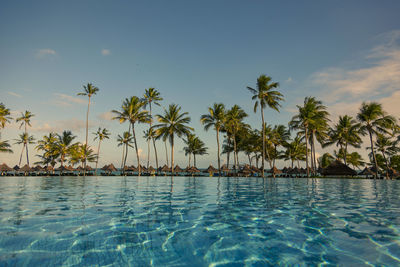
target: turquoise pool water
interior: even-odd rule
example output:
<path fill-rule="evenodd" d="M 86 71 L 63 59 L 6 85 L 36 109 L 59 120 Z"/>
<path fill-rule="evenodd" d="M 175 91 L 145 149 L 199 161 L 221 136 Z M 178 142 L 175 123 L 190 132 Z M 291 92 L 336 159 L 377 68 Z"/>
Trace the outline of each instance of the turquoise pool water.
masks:
<path fill-rule="evenodd" d="M 338 179 L 279 179 L 241 178 L 168 177 L 0 177 L 0 266 L 91 266 L 95 265 L 122 266 L 237 266 L 316 265 L 320 264 L 350 266 L 377 265 L 400 266 L 400 183 L 395 181 Z"/>

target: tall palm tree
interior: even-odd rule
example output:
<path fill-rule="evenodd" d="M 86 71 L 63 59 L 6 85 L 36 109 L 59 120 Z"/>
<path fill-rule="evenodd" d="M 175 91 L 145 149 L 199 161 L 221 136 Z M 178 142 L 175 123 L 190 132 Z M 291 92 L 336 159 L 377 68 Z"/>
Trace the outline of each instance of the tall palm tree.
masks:
<path fill-rule="evenodd" d="M 324 146 L 334 143 L 339 147 L 344 149 L 344 162 L 347 166 L 347 151 L 348 145 L 352 146 L 356 148 L 359 148 L 362 141 L 360 134 L 360 124 L 355 121 L 351 116 L 346 115 L 344 116 L 339 116 L 339 120 L 337 124 L 334 125 L 334 128 L 331 128 L 329 132 L 330 139 Z"/>
<path fill-rule="evenodd" d="M 189 133 L 186 138 L 187 139 L 183 139 L 183 140 L 186 145 L 183 149 L 185 153 L 185 156 L 188 156 L 188 167 L 191 167 L 191 155 L 193 154 L 194 150 L 195 136 L 196 138 L 195 134 Z"/>
<path fill-rule="evenodd" d="M 60 161 L 62 167 L 63 165 L 66 157 L 70 155 L 71 151 L 72 143 L 72 141 L 77 137 L 73 135 L 71 131 L 63 131 L 62 135 L 57 135 L 58 140 L 57 140 L 55 148 L 55 153 L 60 157 Z"/>
<path fill-rule="evenodd" d="M 149 141 L 153 140 L 153 147 L 155 155 L 156 163 L 156 167 L 158 170 L 158 160 L 156 144 L 155 142 L 157 138 L 156 132 L 153 127 L 145 131 L 144 132 L 144 137 L 147 142 L 148 140 L 148 146 L 150 145 Z M 148 153 L 148 158 L 147 169 L 149 166 L 149 154 L 151 153 Z M 148 150 L 149 151 L 150 151 L 149 147 Z"/>
<path fill-rule="evenodd" d="M 389 179 L 389 158 L 394 155 L 399 151 L 399 149 L 396 145 L 397 142 L 392 140 L 391 139 L 390 137 L 383 135 L 385 134 L 378 133 L 377 136 L 375 144 L 377 151 L 381 152 L 382 155 L 384 159 L 386 168 L 386 179 Z"/>
<path fill-rule="evenodd" d="M 83 92 L 76 94 L 79 96 L 88 96 L 88 105 L 86 119 L 86 132 L 85 145 L 86 145 L 85 149 L 88 149 L 88 134 L 89 116 L 89 110 L 92 96 L 96 95 L 99 90 L 99 88 L 95 87 L 92 83 L 88 83 L 85 87 L 85 85 L 83 86 L 84 90 Z M 86 162 L 84 162 L 84 169 L 86 169 Z"/>
<path fill-rule="evenodd" d="M 147 123 L 150 121 L 150 117 L 148 111 L 142 109 L 145 103 L 135 96 L 129 97 L 131 98 L 126 98 L 122 105 L 122 111 L 113 110 L 112 112 L 118 115 L 112 119 L 118 119 L 122 123 L 126 121 L 130 122 L 130 127 L 132 130 L 132 136 L 134 141 L 137 160 L 138 166 L 138 175 L 141 176 L 141 170 L 139 154 L 136 136 L 135 129 L 135 123 Z M 128 147 L 126 147 L 127 152 Z"/>
<path fill-rule="evenodd" d="M 29 167 L 29 163 L 28 148 L 27 150 L 28 144 L 34 144 L 34 140 L 33 136 L 29 136 L 27 133 L 23 133 L 19 135 L 19 139 L 15 139 L 16 143 L 14 144 L 23 144 L 23 148 L 21 152 L 20 158 L 18 166 L 20 166 L 21 165 L 22 157 L 24 150 L 25 147 L 26 149 L 26 151 L 27 163 Z"/>
<path fill-rule="evenodd" d="M 153 120 L 152 115 L 152 103 L 153 103 L 158 106 L 160 106 L 159 101 L 162 101 L 163 99 L 160 95 L 160 93 L 154 88 L 148 88 L 150 89 L 145 89 L 144 98 L 144 107 L 148 107 L 146 106 L 149 105 L 149 112 L 150 118 L 149 125 L 149 129 L 148 133 L 151 133 L 150 129 L 152 128 L 152 124 Z M 149 139 L 146 139 L 148 143 L 148 162 L 147 167 L 149 167 L 150 147 L 150 142 L 152 139 L 155 151 L 156 167 L 158 170 L 158 160 L 157 153 L 155 147 L 155 137 L 152 135 L 148 135 Z"/>
<path fill-rule="evenodd" d="M 279 92 L 273 89 L 279 88 L 279 83 L 273 82 L 271 77 L 264 75 L 260 75 L 257 80 L 257 88 L 255 89 L 251 87 L 246 87 L 253 95 L 251 100 L 255 100 L 254 110 L 255 114 L 259 105 L 261 110 L 262 124 L 262 138 L 263 142 L 262 155 L 262 177 L 264 177 L 264 171 L 265 149 L 265 132 L 264 125 L 265 127 L 264 120 L 264 108 L 268 106 L 269 107 L 279 112 L 279 107 L 281 106 L 279 102 L 284 100 L 283 95 Z"/>
<path fill-rule="evenodd" d="M 75 165 L 75 164 L 80 163 L 82 167 L 83 166 L 84 170 L 84 174 L 85 176 L 86 168 L 86 162 L 95 162 L 98 156 L 94 153 L 93 149 L 84 144 L 79 143 L 75 143 L 71 148 L 71 157 L 70 162 Z"/>
<path fill-rule="evenodd" d="M 207 131 L 212 127 L 214 128 L 216 132 L 217 146 L 217 154 L 218 166 L 219 176 L 221 176 L 220 151 L 219 132 L 220 132 L 225 120 L 225 115 L 226 113 L 224 104 L 220 103 L 214 103 L 213 107 L 209 107 L 208 110 L 209 114 L 206 114 L 202 115 L 200 120 L 203 125 L 204 125 L 204 129 Z"/>
<path fill-rule="evenodd" d="M 302 143 L 300 137 L 296 136 L 292 141 L 285 144 L 284 158 L 285 160 L 289 160 L 291 161 L 291 165 L 292 169 L 295 161 L 299 162 L 300 161 L 304 161 L 306 156 L 306 148 L 304 143 Z"/>
<path fill-rule="evenodd" d="M 124 172 L 125 170 L 127 154 L 127 149 L 128 147 L 132 147 L 133 139 L 132 134 L 131 136 L 130 132 L 125 132 L 121 135 L 123 136 L 119 135 L 118 136 L 117 138 L 118 146 L 123 146 L 122 157 L 121 164 L 121 168 L 123 171 Z"/>
<path fill-rule="evenodd" d="M 246 112 L 239 106 L 238 105 L 234 105 L 231 109 L 226 112 L 226 116 L 225 125 L 224 127 L 227 132 L 229 132 L 233 141 L 234 155 L 235 169 L 237 173 L 238 167 L 238 160 L 237 139 L 237 135 L 240 130 L 244 127 L 245 127 L 249 126 L 243 122 L 243 119 L 248 116 Z"/>
<path fill-rule="evenodd" d="M 7 122 L 8 124 L 11 120 L 12 119 L 10 115 L 10 109 L 5 107 L 6 106 L 2 103 L 0 103 L 0 129 L 4 128 Z"/>
<path fill-rule="evenodd" d="M 94 141 L 98 139 L 99 140 L 97 152 L 97 156 L 95 168 L 95 175 L 97 174 L 98 160 L 99 160 L 100 150 L 101 142 L 105 139 L 109 139 L 110 133 L 106 128 L 103 128 L 99 127 L 97 131 L 98 132 L 92 133 L 95 135 L 94 140 Z"/>
<path fill-rule="evenodd" d="M 325 168 L 329 166 L 335 159 L 330 153 L 324 153 L 318 160 L 319 165 L 321 168 Z"/>
<path fill-rule="evenodd" d="M 207 149 L 208 151 L 208 147 L 205 146 L 205 143 L 196 136 L 194 140 L 194 144 L 193 149 L 194 147 L 192 154 L 193 152 L 194 163 L 194 167 L 198 167 L 196 165 L 196 155 L 204 155 L 208 154 Z"/>
<path fill-rule="evenodd" d="M 274 149 L 274 154 L 276 155 L 273 161 L 273 167 L 275 167 L 275 162 L 278 157 L 277 158 L 278 154 L 277 148 L 280 146 L 284 146 L 283 147 L 287 144 L 287 142 L 290 138 L 290 133 L 288 129 L 283 125 L 275 125 L 272 131 L 272 137 L 273 135 L 272 141 Z M 272 174 L 275 176 L 275 173 Z"/>
<path fill-rule="evenodd" d="M 31 126 L 31 118 L 34 117 L 34 114 L 29 111 L 25 111 L 24 113 L 21 113 L 21 116 L 15 119 L 17 123 L 21 122 L 20 127 L 21 129 L 24 125 L 24 135 L 20 135 L 20 137 L 19 141 L 22 141 L 22 137 L 26 138 L 25 139 L 25 142 L 21 142 L 22 145 L 23 143 L 23 148 L 21 153 L 26 149 L 27 164 L 29 165 L 29 158 L 28 153 L 29 155 L 28 148 L 28 144 L 31 144 L 30 140 L 29 142 L 29 137 L 27 129 L 28 126 Z M 22 157 L 22 154 L 21 154 L 20 162 L 19 165 L 20 165 Z M 33 136 L 32 139 L 31 141 L 33 141 Z"/>
<path fill-rule="evenodd" d="M 364 166 L 365 164 L 365 163 L 362 157 L 359 153 L 355 152 L 351 152 L 353 153 L 347 154 L 347 158 L 346 160 L 349 164 L 353 166 L 353 168 L 357 168 L 360 169 L 360 166 Z"/>
<path fill-rule="evenodd" d="M 375 135 L 378 133 L 387 133 L 388 129 L 392 128 L 396 121 L 394 117 L 387 115 L 383 109 L 381 104 L 376 102 L 371 102 L 369 103 L 363 102 L 357 115 L 357 119 L 361 124 L 360 130 L 362 135 L 368 134 L 370 140 L 372 157 L 374 166 L 377 171 L 378 169 L 378 165 L 374 146 L 373 137 Z M 378 176 L 378 172 L 375 173 L 375 179 Z"/>
<path fill-rule="evenodd" d="M 170 104 L 168 110 L 164 109 L 164 115 L 157 115 L 158 120 L 159 124 L 153 126 L 157 130 L 157 135 L 169 139 L 171 146 L 171 169 L 173 174 L 174 168 L 174 139 L 175 135 L 181 137 L 184 135 L 188 135 L 194 129 L 186 125 L 190 122 L 190 117 L 186 116 L 189 114 L 186 112 L 181 112 L 181 107 L 175 104 Z"/>
<path fill-rule="evenodd" d="M 315 97 L 306 97 L 303 106 L 297 105 L 298 110 L 298 114 L 292 117 L 291 121 L 289 123 L 289 127 L 292 129 L 301 130 L 298 134 L 303 135 L 306 145 L 306 161 L 307 177 L 310 177 L 309 166 L 309 152 L 308 143 L 310 139 L 314 140 L 314 135 L 317 130 L 319 126 L 317 125 L 323 125 L 318 129 L 321 131 L 326 128 L 327 124 L 327 119 L 328 113 L 326 112 L 326 108 L 321 101 L 316 100 Z"/>

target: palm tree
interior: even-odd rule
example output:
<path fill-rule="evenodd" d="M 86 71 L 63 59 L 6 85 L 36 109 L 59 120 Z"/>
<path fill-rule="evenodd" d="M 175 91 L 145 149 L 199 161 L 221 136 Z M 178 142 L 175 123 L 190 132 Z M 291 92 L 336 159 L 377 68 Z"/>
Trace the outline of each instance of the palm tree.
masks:
<path fill-rule="evenodd" d="M 306 153 L 306 149 L 305 145 L 301 141 L 300 137 L 296 136 L 290 143 L 286 143 L 285 147 L 286 149 L 284 152 L 284 159 L 286 160 L 290 160 L 291 162 L 291 166 L 293 169 L 294 163 L 295 161 L 299 162 L 300 161 L 304 161 L 305 159 Z"/>
<path fill-rule="evenodd" d="M 355 121 L 351 116 L 346 115 L 344 116 L 339 116 L 339 121 L 334 127 L 330 129 L 329 133 L 330 139 L 324 146 L 334 143 L 339 147 L 344 149 L 344 164 L 347 165 L 347 149 L 348 145 L 352 146 L 356 148 L 359 148 L 362 141 L 360 134 L 360 124 Z"/>
<path fill-rule="evenodd" d="M 83 86 L 84 90 L 83 92 L 76 94 L 79 96 L 88 96 L 88 104 L 86 120 L 86 134 L 85 143 L 86 147 L 84 148 L 88 148 L 88 128 L 89 120 L 88 122 L 89 114 L 89 110 L 90 106 L 91 98 L 94 94 L 95 96 L 99 90 L 100 89 L 96 87 L 91 83 L 89 83 L 85 86 Z M 86 169 L 86 162 L 84 162 L 84 169 Z"/>
<path fill-rule="evenodd" d="M 121 164 L 121 168 L 123 171 L 124 173 L 125 169 L 127 155 L 127 151 L 128 147 L 132 147 L 133 139 L 132 134 L 131 136 L 130 132 L 125 132 L 121 135 L 123 136 L 119 135 L 118 136 L 117 138 L 118 146 L 123 146 L 122 157 Z"/>
<path fill-rule="evenodd" d="M 195 134 L 189 133 L 187 136 L 186 141 L 184 138 L 183 140 L 186 145 L 183 149 L 185 153 L 185 156 L 188 156 L 188 167 L 191 167 L 191 155 L 193 154 L 194 148 L 194 144 Z"/>
<path fill-rule="evenodd" d="M 274 158 L 273 163 L 273 167 L 275 167 L 275 161 L 277 157 L 278 159 L 278 153 L 277 148 L 278 146 L 282 146 L 284 147 L 287 143 L 287 142 L 290 138 L 290 133 L 288 129 L 283 125 L 275 125 L 272 131 L 272 141 L 274 149 L 274 154 L 276 155 Z M 275 173 L 272 174 L 275 176 Z"/>
<path fill-rule="evenodd" d="M 29 155 L 28 148 L 28 144 L 32 144 L 31 143 L 29 140 L 29 136 L 27 131 L 27 127 L 30 126 L 31 126 L 31 119 L 34 115 L 29 111 L 25 111 L 25 113 L 21 113 L 21 116 L 17 118 L 16 119 L 16 123 L 21 122 L 20 128 L 22 128 L 24 125 L 24 135 L 20 135 L 20 137 L 19 141 L 22 141 L 22 136 L 24 137 L 26 142 L 22 142 L 21 144 L 24 144 L 23 147 L 21 154 L 24 150 L 26 148 L 27 163 L 29 166 L 29 158 L 28 153 Z M 19 165 L 20 165 L 22 158 L 22 154 L 21 155 L 20 161 Z M 33 136 L 31 141 L 33 142 Z"/>
<path fill-rule="evenodd" d="M 38 155 L 42 158 L 42 164 L 46 164 L 46 165 L 50 164 L 54 167 L 56 163 L 56 159 L 58 156 L 56 149 L 58 139 L 56 134 L 54 133 L 50 133 L 46 136 L 45 134 L 42 139 L 37 142 L 39 144 L 36 146 L 36 150 L 40 151 L 44 151 L 42 155 Z"/>
<path fill-rule="evenodd" d="M 329 166 L 335 159 L 330 153 L 324 153 L 318 160 L 319 165 L 321 168 L 325 168 Z"/>
<path fill-rule="evenodd" d="M 130 122 L 130 128 L 132 128 L 132 136 L 134 141 L 137 160 L 138 166 L 138 174 L 140 177 L 141 171 L 140 160 L 139 155 L 138 148 L 135 131 L 135 123 L 147 123 L 150 121 L 150 117 L 148 111 L 142 109 L 145 103 L 135 96 L 129 98 L 126 98 L 122 105 L 122 112 L 114 110 L 112 112 L 118 115 L 112 119 L 118 119 L 122 123 L 126 121 Z M 128 149 L 126 146 L 126 153 Z"/>
<path fill-rule="evenodd" d="M 27 163 L 29 167 L 28 145 L 29 144 L 34 144 L 34 140 L 33 136 L 29 136 L 27 133 L 23 133 L 19 135 L 19 139 L 15 139 L 16 143 L 14 144 L 23 144 L 23 148 L 21 152 L 20 158 L 18 166 L 20 166 L 21 165 L 22 157 L 24 150 L 25 147 L 26 149 L 26 151 Z"/>
<path fill-rule="evenodd" d="M 181 107 L 175 104 L 170 104 L 168 110 L 164 109 L 164 115 L 157 115 L 158 121 L 160 123 L 154 126 L 157 132 L 157 135 L 169 139 L 171 146 L 171 169 L 173 174 L 174 164 L 174 139 L 175 135 L 182 138 L 182 135 L 188 135 L 194 129 L 186 125 L 190 122 L 190 117 L 186 116 L 189 114 L 186 112 L 181 112 Z"/>
<path fill-rule="evenodd" d="M 387 133 L 390 128 L 394 125 L 396 121 L 394 117 L 387 115 L 384 111 L 381 104 L 374 102 L 367 103 L 363 102 L 360 109 L 359 113 L 357 114 L 357 118 L 361 125 L 360 131 L 362 135 L 366 135 L 368 133 L 370 141 L 373 163 L 377 171 L 378 169 L 378 165 L 375 152 L 373 139 L 373 135 L 375 135 L 378 133 Z M 378 172 L 375 173 L 375 178 L 377 178 Z"/>
<path fill-rule="evenodd" d="M 397 142 L 392 140 L 391 139 L 391 138 L 379 133 L 378 132 L 377 137 L 375 144 L 377 151 L 381 152 L 382 155 L 384 159 L 386 168 L 386 179 L 389 179 L 389 158 L 394 155 L 399 151 L 399 148 L 396 146 Z"/>
<path fill-rule="evenodd" d="M 204 142 L 197 137 L 196 135 L 189 133 L 187 136 L 187 140 L 184 140 L 184 142 L 187 146 L 183 148 L 185 152 L 185 155 L 189 155 L 189 168 L 190 166 L 191 158 L 191 154 L 193 154 L 194 160 L 194 167 L 196 167 L 196 155 L 203 155 L 208 154 L 207 151 L 208 148 L 206 147 Z"/>
<path fill-rule="evenodd" d="M 355 152 L 351 152 L 353 153 L 347 154 L 347 158 L 346 160 L 349 164 L 353 166 L 353 168 L 357 168 L 360 169 L 360 166 L 364 166 L 365 164 L 365 163 L 362 157 L 359 153 Z"/>
<path fill-rule="evenodd" d="M 75 165 L 75 164 L 80 163 L 83 165 L 84 171 L 84 176 L 86 172 L 86 162 L 95 162 L 98 156 L 94 153 L 93 149 L 84 144 L 79 143 L 75 143 L 71 148 L 71 158 L 70 162 Z"/>
<path fill-rule="evenodd" d="M 248 127 L 249 126 L 243 123 L 243 119 L 248 116 L 242 108 L 237 105 L 234 105 L 231 109 L 226 112 L 226 118 L 224 127 L 225 129 L 230 135 L 233 141 L 234 155 L 235 169 L 237 172 L 238 168 L 238 160 L 237 139 L 237 135 L 240 130 L 244 127 Z"/>
<path fill-rule="evenodd" d="M 57 140 L 55 148 L 55 153 L 60 157 L 60 161 L 62 167 L 63 166 L 66 156 L 69 156 L 71 152 L 72 142 L 72 141 L 77 137 L 73 135 L 71 131 L 63 131 L 62 135 L 57 135 L 58 140 Z"/>
<path fill-rule="evenodd" d="M 308 153 L 309 155 L 308 143 L 310 139 L 313 140 L 314 136 L 317 131 L 325 131 L 327 124 L 327 119 L 328 113 L 326 112 L 326 108 L 322 103 L 322 102 L 317 100 L 313 97 L 306 97 L 303 106 L 297 105 L 298 110 L 298 114 L 292 117 L 291 121 L 289 122 L 289 126 L 291 129 L 302 130 L 297 134 L 303 135 L 306 145 L 306 161 L 307 177 L 310 177 L 309 166 L 309 160 Z M 315 165 L 313 162 L 313 166 Z"/>
<path fill-rule="evenodd" d="M 148 103 L 149 107 L 149 117 L 150 115 L 149 129 L 148 133 L 151 133 L 152 123 L 153 120 L 152 115 L 152 106 L 151 104 L 153 103 L 158 106 L 160 106 L 159 101 L 162 101 L 163 99 L 164 98 L 160 97 L 160 93 L 154 88 L 148 88 L 150 89 L 145 89 L 144 98 L 144 107 L 146 107 Z M 155 143 L 155 139 L 154 135 L 149 135 L 147 140 L 148 144 L 148 157 L 147 168 L 149 167 L 150 147 L 150 142 L 152 139 L 155 151 L 156 167 L 158 170 L 158 160 Z"/>
<path fill-rule="evenodd" d="M 97 170 L 99 157 L 101 142 L 105 139 L 109 139 L 110 133 L 106 128 L 103 128 L 99 127 L 97 131 L 98 132 L 92 133 L 95 135 L 94 140 L 94 141 L 98 139 L 99 139 L 98 147 L 97 152 L 97 156 L 95 168 L 95 175 L 97 174 Z"/>
<path fill-rule="evenodd" d="M 225 120 L 225 115 L 226 113 L 224 104 L 220 103 L 214 103 L 213 107 L 209 107 L 208 110 L 209 114 L 206 114 L 202 115 L 200 120 L 203 125 L 204 125 L 204 129 L 207 131 L 212 127 L 214 128 L 216 132 L 217 144 L 217 154 L 218 166 L 219 176 L 221 176 L 220 151 L 219 132 L 220 132 Z"/>
<path fill-rule="evenodd" d="M 9 143 L 7 142 L 9 141 L 1 141 L 0 139 L 0 152 L 5 153 L 13 153 L 13 151 L 9 148 L 11 147 Z M 0 134 L 0 138 L 1 140 L 1 136 Z"/>
<path fill-rule="evenodd" d="M 264 108 L 267 106 L 279 112 L 279 107 L 281 106 L 279 102 L 284 100 L 283 95 L 279 92 L 273 89 L 279 88 L 279 83 L 272 81 L 271 77 L 265 75 L 261 75 L 257 80 L 257 89 L 249 87 L 246 88 L 253 94 L 252 100 L 255 100 L 254 110 L 255 114 L 259 105 L 261 109 L 262 125 L 262 139 L 263 143 L 262 154 L 262 177 L 264 177 L 264 171 L 265 149 L 265 132 L 264 125 L 265 127 L 264 120 Z"/>
<path fill-rule="evenodd" d="M 5 107 L 6 106 L 2 103 L 0 103 L 0 129 L 4 128 L 7 122 L 8 124 L 11 120 L 12 119 L 10 115 L 10 109 Z"/>

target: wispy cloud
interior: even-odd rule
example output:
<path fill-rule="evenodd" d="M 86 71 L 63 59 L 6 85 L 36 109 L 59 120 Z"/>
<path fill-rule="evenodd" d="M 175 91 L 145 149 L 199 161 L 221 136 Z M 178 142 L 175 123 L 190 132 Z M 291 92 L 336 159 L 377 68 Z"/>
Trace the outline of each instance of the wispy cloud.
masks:
<path fill-rule="evenodd" d="M 53 56 L 57 55 L 56 51 L 52 49 L 39 49 L 36 53 L 36 57 L 38 58 L 42 58 L 46 56 Z"/>
<path fill-rule="evenodd" d="M 97 116 L 98 118 L 98 119 L 102 120 L 111 121 L 114 116 L 115 118 L 115 115 L 110 111 L 102 113 Z"/>
<path fill-rule="evenodd" d="M 73 119 L 62 120 L 50 122 L 45 122 L 41 124 L 33 124 L 31 130 L 34 132 L 54 132 L 59 133 L 65 130 L 70 130 L 73 132 L 78 132 L 86 128 L 86 124 L 84 120 L 82 120 L 75 118 L 71 118 Z M 90 122 L 89 127 L 93 126 Z"/>
<path fill-rule="evenodd" d="M 325 101 L 332 103 L 343 100 L 349 101 L 369 99 L 376 99 L 387 95 L 400 89 L 400 46 L 398 42 L 400 39 L 400 31 L 395 31 L 385 35 L 387 38 L 383 38 L 384 43 L 379 45 L 368 51 L 362 60 L 364 67 L 351 69 L 345 68 L 332 67 L 313 74 L 311 78 L 313 84 L 321 89 Z"/>
<path fill-rule="evenodd" d="M 103 56 L 107 56 L 111 54 L 111 51 L 108 49 L 103 49 L 102 48 L 101 53 Z"/>
<path fill-rule="evenodd" d="M 53 104 L 61 106 L 71 106 L 74 104 L 86 104 L 87 102 L 85 99 L 78 97 L 68 95 L 60 93 L 54 93 L 55 99 L 53 100 Z"/>
<path fill-rule="evenodd" d="M 9 93 L 7 94 L 20 98 L 23 96 L 21 95 L 11 91 L 10 91 L 6 93 Z"/>

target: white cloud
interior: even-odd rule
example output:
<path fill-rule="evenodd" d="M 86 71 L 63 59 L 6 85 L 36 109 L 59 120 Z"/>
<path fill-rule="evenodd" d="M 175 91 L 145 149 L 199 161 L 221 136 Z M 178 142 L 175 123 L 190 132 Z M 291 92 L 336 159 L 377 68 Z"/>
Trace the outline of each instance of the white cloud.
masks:
<path fill-rule="evenodd" d="M 59 93 L 54 93 L 55 99 L 52 103 L 58 106 L 71 106 L 74 104 L 87 104 L 87 100 L 81 97 L 77 97 Z"/>
<path fill-rule="evenodd" d="M 103 56 L 107 56 L 111 54 L 111 51 L 108 49 L 103 49 L 102 48 L 101 53 Z"/>
<path fill-rule="evenodd" d="M 20 98 L 23 96 L 21 95 L 11 91 L 10 91 L 6 93 L 9 93 L 7 94 Z"/>
<path fill-rule="evenodd" d="M 370 50 L 364 57 L 362 62 L 365 67 L 349 69 L 345 68 L 332 67 L 313 74 L 311 78 L 313 84 L 322 90 L 323 95 L 322 99 L 330 103 L 346 100 L 347 101 L 379 99 L 400 89 L 400 47 L 397 43 L 400 38 L 400 32 L 396 31 L 386 35 L 386 38 L 383 37 L 384 43 L 377 46 Z"/>
<path fill-rule="evenodd" d="M 86 128 L 86 121 L 75 118 L 71 118 L 73 119 L 62 120 L 50 122 L 45 122 L 41 124 L 39 124 L 33 123 L 32 126 L 31 130 L 34 132 L 43 132 L 47 133 L 51 132 L 55 132 L 59 133 L 65 130 L 70 130 L 73 132 L 78 132 Z M 93 126 L 89 123 L 89 128 Z"/>
<path fill-rule="evenodd" d="M 101 120 L 111 121 L 114 116 L 115 118 L 115 115 L 110 111 L 106 112 L 105 112 L 98 115 L 98 118 Z"/>
<path fill-rule="evenodd" d="M 49 55 L 51 56 L 55 56 L 57 54 L 55 50 L 51 49 L 39 49 L 36 53 L 36 57 L 39 58 L 41 58 Z"/>

